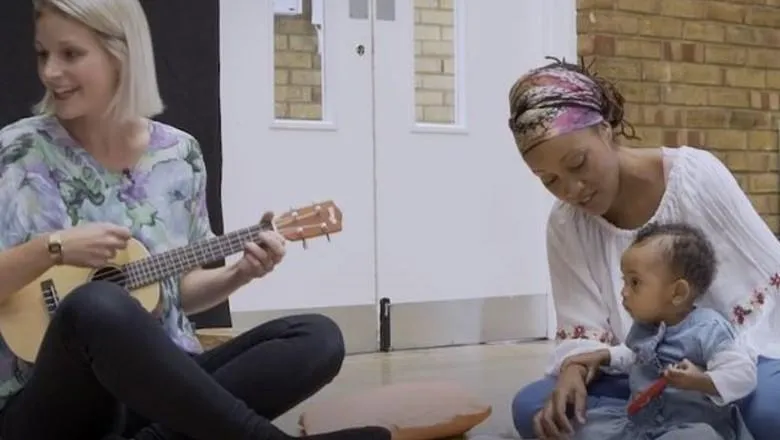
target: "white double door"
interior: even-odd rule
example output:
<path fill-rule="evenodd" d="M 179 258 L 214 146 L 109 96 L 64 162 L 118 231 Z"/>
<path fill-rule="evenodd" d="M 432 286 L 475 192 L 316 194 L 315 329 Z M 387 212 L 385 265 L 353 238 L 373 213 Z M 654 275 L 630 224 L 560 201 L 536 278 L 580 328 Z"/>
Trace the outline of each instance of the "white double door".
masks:
<path fill-rule="evenodd" d="M 244 324 L 270 312 L 331 311 L 348 334 L 347 340 L 378 340 L 377 304 L 386 297 L 407 322 L 393 321 L 394 347 L 470 342 L 484 337 L 486 320 L 522 321 L 548 317 L 547 302 L 536 301 L 531 309 L 459 312 L 456 303 L 473 309 L 491 298 L 545 297 L 549 291 L 543 231 L 552 199 L 524 167 L 507 129 L 508 89 L 517 76 L 550 56 L 576 57 L 575 0 L 290 0 L 221 0 L 221 94 L 223 150 L 223 211 L 226 232 L 255 223 L 266 209 L 277 212 L 323 200 L 333 200 L 343 212 L 343 230 L 328 241 L 323 237 L 309 241 L 306 250 L 291 244 L 285 263 L 266 279 L 247 286 L 230 299 L 232 312 Z M 546 336 L 546 328 L 509 336 L 520 338 Z M 367 312 L 362 326 L 345 322 Z"/>

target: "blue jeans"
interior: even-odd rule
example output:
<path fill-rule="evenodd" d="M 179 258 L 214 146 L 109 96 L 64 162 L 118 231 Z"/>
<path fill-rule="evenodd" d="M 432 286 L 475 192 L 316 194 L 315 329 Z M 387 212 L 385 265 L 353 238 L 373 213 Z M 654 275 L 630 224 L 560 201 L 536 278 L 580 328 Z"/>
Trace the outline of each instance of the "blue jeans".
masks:
<path fill-rule="evenodd" d="M 774 359 L 759 357 L 758 366 L 758 385 L 756 390 L 742 400 L 739 404 L 747 426 L 756 440 L 764 440 L 777 439 L 780 431 L 780 359 Z M 542 407 L 555 386 L 556 378 L 546 377 L 522 388 L 516 395 L 512 403 L 512 411 L 515 428 L 523 438 L 536 438 L 533 429 L 533 417 Z M 588 386 L 587 408 L 591 408 L 604 405 L 613 405 L 617 402 L 626 402 L 630 395 L 627 376 L 618 376 L 602 375 Z"/>

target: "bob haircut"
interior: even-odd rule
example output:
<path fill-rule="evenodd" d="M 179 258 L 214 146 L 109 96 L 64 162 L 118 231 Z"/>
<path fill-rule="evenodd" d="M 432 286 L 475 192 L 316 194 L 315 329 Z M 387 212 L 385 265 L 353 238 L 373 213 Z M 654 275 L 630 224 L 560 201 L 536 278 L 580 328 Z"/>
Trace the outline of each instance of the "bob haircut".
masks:
<path fill-rule="evenodd" d="M 57 13 L 67 18 L 74 20 L 91 29 L 101 42 L 105 50 L 119 61 L 121 67 L 116 92 L 108 107 L 106 116 L 121 121 L 139 117 L 150 118 L 161 113 L 164 107 L 159 91 L 152 43 L 147 18 L 138 0 L 33 0 L 36 21 L 44 11 Z M 53 114 L 53 97 L 48 90 L 42 99 L 33 109 L 36 114 Z"/>

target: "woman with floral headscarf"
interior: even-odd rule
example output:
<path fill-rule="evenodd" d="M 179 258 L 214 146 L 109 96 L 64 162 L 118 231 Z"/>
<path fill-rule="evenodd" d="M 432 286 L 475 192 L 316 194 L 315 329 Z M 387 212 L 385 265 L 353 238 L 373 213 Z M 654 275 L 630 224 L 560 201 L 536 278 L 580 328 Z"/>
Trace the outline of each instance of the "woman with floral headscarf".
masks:
<path fill-rule="evenodd" d="M 758 388 L 743 399 L 733 391 L 734 376 L 708 374 L 724 400 L 736 399 L 756 440 L 775 438 L 780 430 L 780 340 L 776 328 L 780 323 L 780 309 L 775 306 L 780 279 L 780 243 L 755 210 L 728 169 L 711 152 L 690 147 L 629 148 L 619 143 L 619 137 L 634 138 L 632 128 L 624 119 L 623 97 L 615 87 L 582 66 L 556 61 L 522 75 L 511 88 L 509 125 L 524 161 L 557 200 L 549 216 L 547 228 L 547 250 L 558 329 L 556 348 L 546 377 L 519 390 L 513 401 L 514 424 L 522 437 L 554 438 L 558 434 L 572 431 L 573 418 L 582 421 L 586 408 L 629 397 L 626 378 L 600 365 L 617 365 L 632 320 L 622 305 L 623 283 L 619 257 L 632 241 L 637 230 L 651 222 L 687 222 L 702 230 L 712 241 L 720 258 L 718 276 L 699 304 L 719 310 L 737 328 L 739 345 L 717 359 L 724 364 L 749 356 L 757 363 Z"/>

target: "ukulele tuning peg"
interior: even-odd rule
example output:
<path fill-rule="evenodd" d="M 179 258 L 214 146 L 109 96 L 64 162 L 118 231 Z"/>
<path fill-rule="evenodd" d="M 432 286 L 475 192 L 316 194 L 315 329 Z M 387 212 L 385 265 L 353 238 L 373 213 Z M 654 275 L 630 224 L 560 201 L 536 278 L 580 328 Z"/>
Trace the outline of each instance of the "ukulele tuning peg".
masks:
<path fill-rule="evenodd" d="M 326 223 L 322 223 L 321 225 L 321 229 L 325 236 L 329 243 L 331 241 L 329 231 Z"/>
<path fill-rule="evenodd" d="M 308 247 L 306 239 L 305 238 L 301 240 L 302 246 L 302 247 L 304 250 L 308 249 Z"/>

